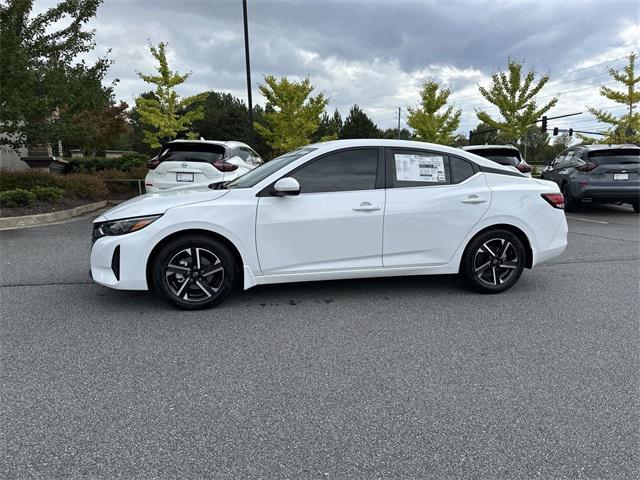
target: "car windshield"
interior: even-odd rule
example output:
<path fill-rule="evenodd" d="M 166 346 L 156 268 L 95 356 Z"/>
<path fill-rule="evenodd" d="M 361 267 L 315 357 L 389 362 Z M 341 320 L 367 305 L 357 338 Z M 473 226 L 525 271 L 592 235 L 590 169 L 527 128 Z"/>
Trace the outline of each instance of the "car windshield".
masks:
<path fill-rule="evenodd" d="M 617 149 L 613 150 L 606 150 L 589 152 L 588 156 L 590 161 L 598 165 L 621 164 L 635 164 L 640 163 L 640 149 Z"/>
<path fill-rule="evenodd" d="M 238 178 L 224 184 L 225 188 L 249 188 L 254 186 L 280 169 L 309 153 L 317 149 L 305 147 L 285 154 L 265 163 L 246 173 Z"/>
<path fill-rule="evenodd" d="M 222 145 L 210 144 L 177 143 L 166 145 L 158 156 L 160 162 L 172 161 L 185 162 L 203 162 L 212 163 L 223 158 L 225 153 L 225 149 Z"/>

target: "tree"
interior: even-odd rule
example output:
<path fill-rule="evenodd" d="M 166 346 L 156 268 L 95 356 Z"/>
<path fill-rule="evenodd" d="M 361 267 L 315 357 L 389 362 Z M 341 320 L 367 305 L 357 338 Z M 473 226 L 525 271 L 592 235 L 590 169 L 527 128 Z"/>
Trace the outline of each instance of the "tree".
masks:
<path fill-rule="evenodd" d="M 92 50 L 94 46 L 94 31 L 85 29 L 86 24 L 94 17 L 101 0 L 65 0 L 37 15 L 32 15 L 33 0 L 13 0 L 0 7 L 0 120 L 5 136 L 2 141 L 16 147 L 26 144 L 52 143 L 62 138 L 73 138 L 78 126 L 70 118 L 83 110 L 100 108 L 107 105 L 113 96 L 112 86 L 103 86 L 102 82 L 111 63 L 102 57 L 93 64 L 75 61 L 77 57 Z"/>
<path fill-rule="evenodd" d="M 324 112 L 317 129 L 312 136 L 312 142 L 318 142 L 338 139 L 342 128 L 343 124 L 342 118 L 338 110 L 336 109 L 333 115 L 329 116 L 327 112 Z"/>
<path fill-rule="evenodd" d="M 381 132 L 381 137 L 387 139 L 392 139 L 413 140 L 413 134 L 408 129 L 404 128 L 400 128 L 400 135 L 398 135 L 398 128 L 389 128 Z"/>
<path fill-rule="evenodd" d="M 228 93 L 221 93 L 213 91 L 209 91 L 202 94 L 204 98 L 203 103 L 203 114 L 202 118 L 193 122 L 193 127 L 202 136 L 207 139 L 220 140 L 235 140 L 250 143 L 252 139 L 247 123 L 248 113 L 247 107 L 243 101 Z"/>
<path fill-rule="evenodd" d="M 126 111 L 128 106 L 124 101 L 119 104 L 111 104 L 104 108 L 84 111 L 74 116 L 72 121 L 78 125 L 78 129 L 76 137 L 69 142 L 80 146 L 86 155 L 93 157 L 116 143 L 122 135 L 128 132 L 132 128 L 128 125 Z"/>
<path fill-rule="evenodd" d="M 310 96 L 314 88 L 309 78 L 304 78 L 301 82 L 291 81 L 284 76 L 279 80 L 270 74 L 264 77 L 265 84 L 259 86 L 260 91 L 267 100 L 265 111 L 262 115 L 261 121 L 254 122 L 256 132 L 263 137 L 276 153 L 283 153 L 310 143 L 311 137 L 318 127 L 320 122 L 320 117 L 329 100 L 321 93 L 315 96 Z"/>
<path fill-rule="evenodd" d="M 348 115 L 345 120 L 341 130 L 339 138 L 344 139 L 369 138 L 375 138 L 380 136 L 381 132 L 375 124 L 357 104 L 354 104 L 351 108 Z"/>
<path fill-rule="evenodd" d="M 471 132 L 471 139 L 469 143 L 471 145 L 482 145 L 489 144 L 502 145 L 510 143 L 504 134 L 498 130 L 490 127 L 481 121 Z"/>
<path fill-rule="evenodd" d="M 610 68 L 609 73 L 615 80 L 621 83 L 626 90 L 621 92 L 602 85 L 600 88 L 600 94 L 606 98 L 624 106 L 628 108 L 628 112 L 617 118 L 613 114 L 590 107 L 588 107 L 589 112 L 600 122 L 611 125 L 607 136 L 600 141 L 603 143 L 640 143 L 640 111 L 638 111 L 640 100 L 640 91 L 636 86 L 640 81 L 640 76 L 635 77 L 635 61 L 637 57 L 635 53 L 631 53 L 628 58 L 628 63 L 622 71 L 617 70 Z"/>
<path fill-rule="evenodd" d="M 538 107 L 535 97 L 549 80 L 549 74 L 542 75 L 539 80 L 535 81 L 535 73 L 532 69 L 523 76 L 523 63 L 510 58 L 507 63 L 507 72 L 497 72 L 492 75 L 492 83 L 489 89 L 480 86 L 479 91 L 484 98 L 497 107 L 503 120 L 496 120 L 484 111 L 476 111 L 478 119 L 491 128 L 496 128 L 505 136 L 508 141 L 517 141 L 522 138 L 531 126 L 543 115 L 557 103 L 558 99 L 554 97 L 542 107 Z"/>
<path fill-rule="evenodd" d="M 437 82 L 431 80 L 424 83 L 420 93 L 421 101 L 420 106 L 413 108 L 408 108 L 407 124 L 415 130 L 417 139 L 422 141 L 443 144 L 451 144 L 454 139 L 454 132 L 458 127 L 460 123 L 461 111 L 460 109 L 455 110 L 453 106 L 446 107 L 451 91 L 447 88 L 441 88 Z"/>
<path fill-rule="evenodd" d="M 170 70 L 166 57 L 166 43 L 160 42 L 157 46 L 149 45 L 152 56 L 158 61 L 157 75 L 148 75 L 138 72 L 138 76 L 145 82 L 156 86 L 154 98 L 146 98 L 142 95 L 136 98 L 136 108 L 141 123 L 145 126 L 143 141 L 151 147 L 156 148 L 160 147 L 163 141 L 175 139 L 181 134 L 194 138 L 195 133 L 190 131 L 192 123 L 203 118 L 203 106 L 199 104 L 204 100 L 206 93 L 184 98 L 181 98 L 176 91 L 176 87 L 186 82 L 191 74 L 180 74 L 176 71 Z"/>

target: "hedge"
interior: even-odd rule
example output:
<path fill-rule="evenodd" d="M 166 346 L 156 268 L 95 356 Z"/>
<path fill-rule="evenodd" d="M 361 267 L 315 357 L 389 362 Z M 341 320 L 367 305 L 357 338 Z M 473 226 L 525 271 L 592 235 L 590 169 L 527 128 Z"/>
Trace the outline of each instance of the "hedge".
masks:
<path fill-rule="evenodd" d="M 82 174 L 56 175 L 46 172 L 34 170 L 24 171 L 0 171 L 0 193 L 15 190 L 32 191 L 35 196 L 38 191 L 41 198 L 47 197 L 50 201 L 64 197 L 86 200 L 100 200 L 109 198 L 109 192 L 103 180 L 96 175 Z M 59 193 L 60 189 L 64 193 Z"/>
<path fill-rule="evenodd" d="M 143 169 L 146 171 L 147 163 L 149 159 L 146 155 L 134 153 L 124 155 L 118 158 L 106 158 L 100 157 L 71 159 L 65 167 L 65 173 L 89 173 L 100 172 L 106 170 L 116 170 L 126 172 Z"/>
<path fill-rule="evenodd" d="M 0 192 L 0 206 L 5 207 L 18 207 L 27 206 L 33 204 L 36 200 L 36 194 L 31 191 L 18 188 L 19 189 L 14 189 Z"/>

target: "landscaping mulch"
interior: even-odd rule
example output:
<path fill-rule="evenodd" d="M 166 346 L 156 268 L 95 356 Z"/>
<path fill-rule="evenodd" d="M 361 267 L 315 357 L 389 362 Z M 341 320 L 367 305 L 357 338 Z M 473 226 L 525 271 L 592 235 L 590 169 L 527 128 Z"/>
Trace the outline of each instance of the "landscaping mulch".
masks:
<path fill-rule="evenodd" d="M 42 214 L 71 209 L 92 202 L 88 200 L 72 199 L 63 199 L 56 203 L 38 202 L 30 206 L 10 208 L 0 208 L 0 217 L 9 217 L 31 215 Z"/>

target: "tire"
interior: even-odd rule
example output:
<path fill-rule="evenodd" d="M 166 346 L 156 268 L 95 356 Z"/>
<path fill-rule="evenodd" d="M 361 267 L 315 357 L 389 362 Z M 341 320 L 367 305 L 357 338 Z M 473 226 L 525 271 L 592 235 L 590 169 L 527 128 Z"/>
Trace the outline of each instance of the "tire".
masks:
<path fill-rule="evenodd" d="M 561 192 L 564 196 L 565 204 L 565 211 L 574 211 L 576 208 L 578 203 L 573 196 L 569 187 L 567 183 L 562 184 Z"/>
<path fill-rule="evenodd" d="M 164 299 L 176 307 L 187 310 L 195 310 L 209 308 L 219 304 L 226 298 L 233 289 L 239 276 L 237 263 L 228 247 L 216 239 L 203 235 L 182 236 L 172 240 L 162 247 L 156 256 L 152 268 L 152 278 L 155 291 L 161 294 Z"/>
<path fill-rule="evenodd" d="M 490 294 L 504 292 L 513 286 L 521 275 L 525 265 L 526 255 L 525 247 L 519 237 L 507 230 L 495 229 L 484 232 L 473 239 L 468 245 L 463 256 L 459 276 L 468 287 L 477 292 Z M 506 247 L 506 252 L 501 250 Z"/>
<path fill-rule="evenodd" d="M 635 213 L 640 213 L 640 202 L 636 202 L 632 203 L 632 206 Z"/>

